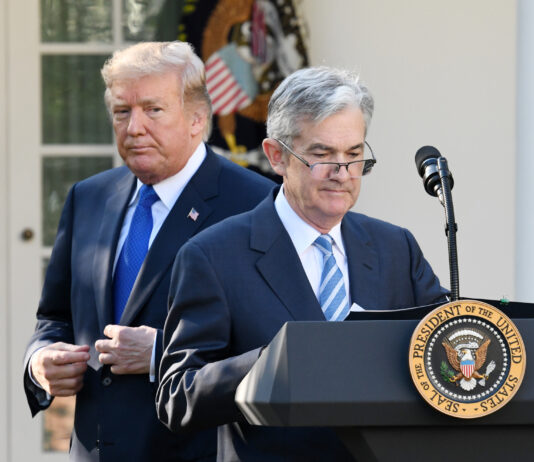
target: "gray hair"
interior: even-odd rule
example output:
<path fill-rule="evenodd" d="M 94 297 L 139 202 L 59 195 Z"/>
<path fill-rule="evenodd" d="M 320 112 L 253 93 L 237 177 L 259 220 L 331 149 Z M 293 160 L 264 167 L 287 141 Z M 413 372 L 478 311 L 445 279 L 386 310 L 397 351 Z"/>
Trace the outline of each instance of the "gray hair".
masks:
<path fill-rule="evenodd" d="M 112 56 L 105 63 L 101 70 L 106 87 L 104 98 L 109 111 L 110 107 L 111 90 L 114 80 L 140 78 L 145 76 L 175 72 L 181 84 L 181 92 L 182 104 L 184 108 L 189 104 L 203 106 L 207 113 L 207 120 L 203 135 L 206 142 L 211 131 L 211 119 L 212 111 L 211 102 L 206 85 L 204 65 L 199 57 L 195 54 L 192 46 L 186 42 L 175 41 L 171 42 L 144 42 L 136 44 L 124 49 L 115 51 Z"/>
<path fill-rule="evenodd" d="M 274 92 L 269 102 L 267 122 L 267 137 L 279 139 L 291 145 L 293 139 L 300 135 L 300 126 L 299 122 L 306 121 L 317 123 L 349 107 L 355 107 L 361 110 L 364 118 L 366 133 L 372 117 L 374 106 L 374 101 L 368 89 L 360 80 L 358 75 L 349 71 L 326 67 L 312 67 L 298 70 L 284 79 Z"/>

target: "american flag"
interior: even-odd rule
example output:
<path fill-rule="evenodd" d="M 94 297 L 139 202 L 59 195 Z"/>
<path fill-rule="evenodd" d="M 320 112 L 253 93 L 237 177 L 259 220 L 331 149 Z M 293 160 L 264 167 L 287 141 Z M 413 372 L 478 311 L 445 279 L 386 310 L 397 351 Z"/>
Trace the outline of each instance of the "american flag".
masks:
<path fill-rule="evenodd" d="M 206 80 L 207 88 L 211 98 L 214 114 L 221 115 L 226 115 L 237 111 L 251 104 L 252 100 L 244 90 L 234 76 L 231 70 L 223 60 L 218 52 L 212 55 L 206 62 Z"/>
<path fill-rule="evenodd" d="M 187 217 L 193 220 L 194 221 L 196 221 L 199 216 L 199 212 L 197 212 L 195 208 L 192 208 L 189 213 Z"/>

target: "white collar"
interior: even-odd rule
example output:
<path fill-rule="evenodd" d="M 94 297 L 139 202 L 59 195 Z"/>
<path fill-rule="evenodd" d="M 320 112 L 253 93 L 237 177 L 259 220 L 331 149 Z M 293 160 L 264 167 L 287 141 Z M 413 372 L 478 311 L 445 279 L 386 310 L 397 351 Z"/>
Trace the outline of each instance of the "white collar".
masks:
<path fill-rule="evenodd" d="M 168 210 L 172 208 L 185 187 L 196 172 L 204 160 L 207 153 L 205 144 L 201 142 L 182 169 L 174 175 L 163 180 L 153 186 L 159 198 Z M 137 200 L 140 188 L 144 184 L 137 178 L 136 190 L 131 199 L 129 205 L 133 204 Z"/>
<path fill-rule="evenodd" d="M 303 220 L 293 209 L 285 197 L 283 185 L 281 186 L 274 203 L 275 208 L 299 255 L 300 255 L 322 234 Z M 343 256 L 346 256 L 341 233 L 341 222 L 333 227 L 328 233 L 332 238 L 334 244 Z"/>

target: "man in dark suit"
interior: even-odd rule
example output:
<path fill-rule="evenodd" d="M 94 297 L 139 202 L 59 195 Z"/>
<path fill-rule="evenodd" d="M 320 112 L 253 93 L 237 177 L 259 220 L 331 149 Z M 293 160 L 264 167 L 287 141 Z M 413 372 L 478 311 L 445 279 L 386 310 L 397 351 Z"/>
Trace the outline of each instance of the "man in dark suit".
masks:
<path fill-rule="evenodd" d="M 164 353 L 160 366 L 160 383 L 157 394 L 158 417 L 172 430 L 177 432 L 219 425 L 218 461 L 338 461 L 352 460 L 347 450 L 331 430 L 323 428 L 271 428 L 248 425 L 234 402 L 236 388 L 284 322 L 299 320 L 343 321 L 351 309 L 393 309 L 446 301 L 446 294 L 410 232 L 393 225 L 349 211 L 358 197 L 362 177 L 370 172 L 376 160 L 364 141 L 373 109 L 373 101 L 366 87 L 353 74 L 328 68 L 311 68 L 298 71 L 287 78 L 274 93 L 270 102 L 264 150 L 274 170 L 283 177 L 283 185 L 251 211 L 225 220 L 191 239 L 178 253 L 171 278 L 169 315 L 164 328 Z M 204 280 L 204 287 L 194 286 L 195 280 Z"/>
<path fill-rule="evenodd" d="M 173 434 L 158 421 L 155 409 L 156 372 L 162 353 L 162 330 L 166 314 L 171 265 L 178 249 L 193 235 L 226 217 L 251 209 L 267 195 L 274 183 L 216 155 L 202 142 L 209 134 L 211 107 L 205 84 L 204 66 L 187 43 L 141 43 L 115 53 L 101 70 L 107 87 L 105 99 L 111 114 L 118 150 L 126 165 L 94 176 L 73 186 L 64 207 L 37 314 L 38 321 L 25 358 L 25 391 L 33 414 L 48 407 L 53 397 L 76 395 L 75 421 L 70 456 L 73 460 L 127 461 L 206 461 L 216 459 L 216 429 L 184 435 Z M 204 286 L 205 282 L 198 280 L 193 283 Z"/>

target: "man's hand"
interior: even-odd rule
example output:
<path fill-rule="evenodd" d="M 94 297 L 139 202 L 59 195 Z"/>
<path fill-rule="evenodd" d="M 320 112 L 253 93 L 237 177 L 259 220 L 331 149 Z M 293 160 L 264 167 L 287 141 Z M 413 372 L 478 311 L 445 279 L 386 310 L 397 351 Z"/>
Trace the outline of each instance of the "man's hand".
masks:
<path fill-rule="evenodd" d="M 111 365 L 111 372 L 115 374 L 140 374 L 149 373 L 153 345 L 157 330 L 147 326 L 131 327 L 116 325 L 107 325 L 104 330 L 104 334 L 111 340 L 97 340 L 94 346 L 99 353 L 99 361 L 103 364 L 107 364 Z"/>
<path fill-rule="evenodd" d="M 31 370 L 33 377 L 43 388 L 48 393 L 53 396 L 68 396 L 75 395 L 83 386 L 83 376 L 87 368 L 87 362 L 90 358 L 88 345 L 80 345 L 82 346 L 58 342 L 42 348 L 32 355 L 31 364 Z"/>

